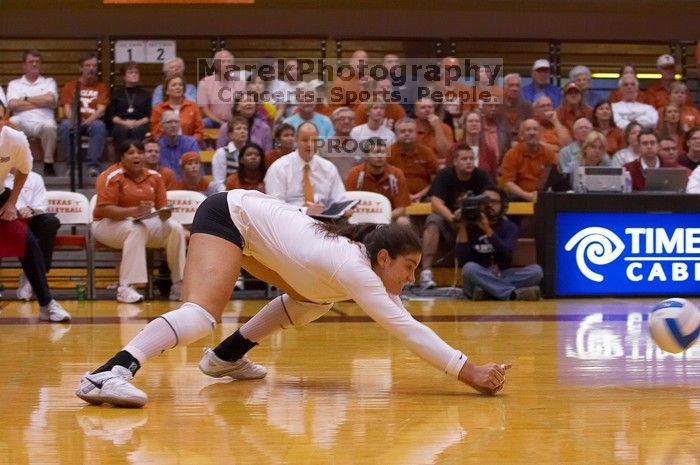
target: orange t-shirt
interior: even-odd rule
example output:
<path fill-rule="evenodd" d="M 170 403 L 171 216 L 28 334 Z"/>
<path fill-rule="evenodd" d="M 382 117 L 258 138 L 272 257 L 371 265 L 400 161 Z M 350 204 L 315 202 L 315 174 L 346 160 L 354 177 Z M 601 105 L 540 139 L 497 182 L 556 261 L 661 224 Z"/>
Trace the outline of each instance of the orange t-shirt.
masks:
<path fill-rule="evenodd" d="M 417 143 L 414 146 L 413 151 L 409 153 L 402 151 L 400 144 L 395 143 L 390 148 L 390 155 L 387 162 L 403 172 L 407 182 L 409 193 L 414 194 L 419 192 L 429 185 L 432 177 L 437 173 L 438 165 L 437 157 L 432 149 L 424 145 Z"/>
<path fill-rule="evenodd" d="M 171 169 L 165 166 L 159 165 L 156 170 L 160 174 L 163 179 L 164 184 L 167 190 L 175 190 L 174 186 L 177 181 L 176 177 L 176 173 Z"/>
<path fill-rule="evenodd" d="M 355 110 L 360 102 L 359 99 L 359 93 L 362 88 L 360 81 L 356 76 L 351 79 L 344 79 L 339 76 L 335 78 L 331 86 L 328 90 L 328 104 L 331 111 L 341 107 L 347 106 L 354 110 Z"/>
<path fill-rule="evenodd" d="M 184 179 L 181 181 L 176 181 L 173 186 L 172 190 L 188 190 L 192 191 L 203 192 L 207 191 L 209 183 L 207 181 L 204 177 L 201 177 L 196 185 L 190 184 L 185 184 Z"/>
<path fill-rule="evenodd" d="M 538 150 L 534 153 L 528 152 L 524 143 L 518 143 L 506 152 L 501 167 L 501 177 L 502 183 L 513 182 L 526 192 L 532 192 L 537 190 L 540 184 L 543 171 L 546 165 L 552 165 L 557 163 L 557 156 L 555 153 L 541 145 L 538 146 Z"/>
<path fill-rule="evenodd" d="M 548 121 L 543 122 L 545 123 L 541 123 L 541 129 L 540 138 L 542 142 L 548 143 L 556 146 L 561 147 L 560 142 L 553 124 Z"/>
<path fill-rule="evenodd" d="M 350 168 L 345 181 L 345 186 L 348 191 L 354 191 L 358 190 L 378 193 L 383 195 L 389 199 L 393 209 L 409 206 L 411 202 L 407 182 L 404 173 L 398 168 L 389 164 L 385 165 L 383 173 L 378 177 L 370 173 L 366 162 Z"/>
<path fill-rule="evenodd" d="M 97 110 L 98 105 L 108 106 L 109 102 L 109 91 L 105 84 L 99 82 L 95 82 L 90 84 L 80 83 L 80 106 L 81 120 L 84 120 L 93 115 Z M 72 105 L 78 80 L 72 80 L 65 84 L 61 91 L 59 102 L 61 106 Z"/>
<path fill-rule="evenodd" d="M 406 115 L 405 110 L 398 104 L 390 101 L 385 107 L 385 117 L 390 124 L 387 125 L 390 129 L 394 127 L 394 123 Z M 365 105 L 360 105 L 356 110 L 354 126 L 359 126 L 368 122 L 368 118 Z"/>
<path fill-rule="evenodd" d="M 665 106 L 669 103 L 669 93 L 659 80 L 654 85 L 650 86 L 645 92 L 645 99 L 647 103 L 653 106 L 658 110 Z M 693 101 L 691 92 L 687 92 L 685 105 L 693 105 Z"/>
<path fill-rule="evenodd" d="M 131 177 L 120 162 L 104 171 L 96 178 L 97 207 L 108 205 L 123 207 L 132 207 L 139 206 L 142 201 L 152 201 L 157 210 L 167 205 L 166 189 L 161 176 L 157 171 L 143 168 L 137 180 Z M 102 219 L 100 215 L 95 215 L 95 219 Z"/>
<path fill-rule="evenodd" d="M 275 148 L 276 149 L 272 149 L 265 154 L 265 163 L 267 167 L 270 167 L 273 162 L 274 162 L 286 154 L 282 154 L 279 149 Z"/>
<path fill-rule="evenodd" d="M 179 110 L 181 133 L 185 135 L 193 136 L 197 141 L 201 142 L 204 137 L 204 129 L 202 117 L 197 103 L 185 99 L 180 106 Z M 153 107 L 151 115 L 151 129 L 153 137 L 156 138 L 161 135 L 161 130 L 160 123 L 163 112 L 167 110 L 175 110 L 166 100 Z"/>
<path fill-rule="evenodd" d="M 613 127 L 605 134 L 607 142 L 607 153 L 612 156 L 616 152 L 624 147 L 624 132 L 621 128 L 617 127 Z"/>
<path fill-rule="evenodd" d="M 432 149 L 439 158 L 444 158 L 447 154 L 440 154 L 437 148 L 435 130 L 426 120 L 416 119 L 416 142 Z M 446 123 L 441 123 L 441 129 L 446 137 L 448 142 L 448 150 L 454 141 L 452 129 Z"/>
<path fill-rule="evenodd" d="M 260 180 L 253 182 L 249 182 L 244 180 L 240 180 L 239 173 L 232 173 L 226 178 L 226 190 L 239 189 L 252 190 L 256 190 L 260 192 L 265 193 L 265 187 L 264 180 Z"/>
<path fill-rule="evenodd" d="M 587 105 L 582 105 L 577 108 L 572 108 L 562 103 L 555 111 L 560 122 L 573 134 L 573 128 L 575 121 L 581 118 L 586 118 L 591 120 L 593 115 L 593 109 Z"/>
<path fill-rule="evenodd" d="M 700 111 L 692 105 L 684 105 L 681 109 L 680 123 L 685 127 L 689 129 L 695 126 L 700 125 Z"/>

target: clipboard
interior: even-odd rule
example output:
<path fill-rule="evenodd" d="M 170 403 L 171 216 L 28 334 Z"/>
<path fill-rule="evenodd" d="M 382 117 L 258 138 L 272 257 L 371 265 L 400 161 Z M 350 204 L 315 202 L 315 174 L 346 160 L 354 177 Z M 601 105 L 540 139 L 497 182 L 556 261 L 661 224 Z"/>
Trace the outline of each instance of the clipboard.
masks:
<path fill-rule="evenodd" d="M 153 211 L 147 214 L 137 217 L 133 218 L 133 221 L 140 221 L 151 218 L 158 217 L 161 212 L 174 210 L 176 207 L 173 205 L 169 205 Z"/>
<path fill-rule="evenodd" d="M 327 208 L 321 214 L 311 215 L 313 218 L 320 219 L 338 219 L 344 216 L 346 212 L 356 206 L 360 201 L 356 199 L 354 200 L 348 200 L 334 203 Z"/>

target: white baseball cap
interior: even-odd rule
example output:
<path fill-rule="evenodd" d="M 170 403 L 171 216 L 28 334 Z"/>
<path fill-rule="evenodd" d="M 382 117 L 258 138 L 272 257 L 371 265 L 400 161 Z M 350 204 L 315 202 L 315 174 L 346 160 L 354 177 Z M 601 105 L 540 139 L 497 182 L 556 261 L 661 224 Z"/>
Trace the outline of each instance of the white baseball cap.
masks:
<path fill-rule="evenodd" d="M 658 57 L 656 61 L 656 66 L 661 68 L 662 67 L 675 66 L 675 60 L 673 56 L 668 54 L 663 54 Z"/>
<path fill-rule="evenodd" d="M 534 63 L 531 70 L 535 70 L 544 68 L 551 69 L 551 65 L 549 61 L 545 59 L 539 59 L 534 62 Z"/>

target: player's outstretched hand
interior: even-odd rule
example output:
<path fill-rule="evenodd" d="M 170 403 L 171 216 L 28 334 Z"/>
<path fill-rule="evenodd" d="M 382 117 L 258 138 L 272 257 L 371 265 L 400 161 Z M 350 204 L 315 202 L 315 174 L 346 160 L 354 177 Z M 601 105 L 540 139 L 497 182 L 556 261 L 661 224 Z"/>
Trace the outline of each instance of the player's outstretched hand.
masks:
<path fill-rule="evenodd" d="M 493 395 L 502 389 L 506 380 L 506 370 L 511 368 L 512 364 L 500 364 L 490 363 L 482 365 L 476 365 L 468 361 L 459 372 L 459 380 L 475 389 L 482 394 Z"/>

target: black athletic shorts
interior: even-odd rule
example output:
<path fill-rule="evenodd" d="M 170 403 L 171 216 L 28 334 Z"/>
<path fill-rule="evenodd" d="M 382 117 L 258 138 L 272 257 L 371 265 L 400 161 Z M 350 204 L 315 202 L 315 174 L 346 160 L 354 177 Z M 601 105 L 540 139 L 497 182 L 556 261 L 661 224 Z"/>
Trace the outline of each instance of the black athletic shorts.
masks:
<path fill-rule="evenodd" d="M 191 229 L 191 233 L 202 233 L 212 235 L 227 240 L 243 250 L 244 243 L 243 239 L 239 231 L 232 221 L 227 200 L 227 192 L 220 192 L 209 197 L 201 203 L 195 214 Z"/>

